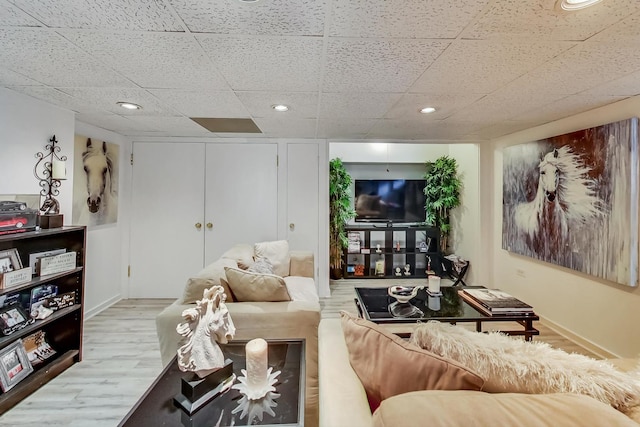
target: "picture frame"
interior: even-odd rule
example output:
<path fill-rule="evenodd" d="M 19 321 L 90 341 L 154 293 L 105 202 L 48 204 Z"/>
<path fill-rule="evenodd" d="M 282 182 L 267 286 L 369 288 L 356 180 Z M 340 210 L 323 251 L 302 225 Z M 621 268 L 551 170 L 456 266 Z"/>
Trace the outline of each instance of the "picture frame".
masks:
<path fill-rule="evenodd" d="M 0 330 L 4 336 L 9 335 L 14 332 L 21 329 L 30 324 L 34 321 L 25 311 L 20 304 L 12 304 L 1 309 L 0 310 Z"/>
<path fill-rule="evenodd" d="M 61 254 L 66 253 L 66 249 L 62 248 L 60 249 L 56 249 L 43 252 L 38 252 L 29 254 L 29 265 L 32 270 L 32 275 L 38 275 L 40 259 L 44 257 L 47 257 Z"/>
<path fill-rule="evenodd" d="M 0 387 L 4 393 L 15 386 L 33 371 L 33 367 L 29 361 L 25 348 L 21 339 L 19 339 L 9 345 L 0 351 Z"/>
<path fill-rule="evenodd" d="M 0 274 L 8 273 L 9 272 L 19 270 L 23 267 L 19 255 L 18 251 L 15 247 L 10 249 L 0 251 Z"/>

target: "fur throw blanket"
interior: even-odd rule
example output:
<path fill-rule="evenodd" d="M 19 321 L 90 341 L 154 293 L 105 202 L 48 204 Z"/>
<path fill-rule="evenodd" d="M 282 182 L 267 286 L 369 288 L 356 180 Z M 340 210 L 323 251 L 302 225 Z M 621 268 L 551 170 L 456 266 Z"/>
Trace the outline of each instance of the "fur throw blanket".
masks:
<path fill-rule="evenodd" d="M 512 338 L 501 333 L 479 333 L 457 326 L 435 321 L 430 321 L 418 326 L 412 334 L 411 341 L 420 347 L 443 357 L 452 359 L 475 371 L 487 381 L 482 391 L 493 392 L 507 392 L 536 394 L 566 392 L 588 395 L 621 411 L 626 412 L 640 403 L 640 368 L 630 372 L 621 372 L 607 361 L 597 360 L 575 353 L 570 354 L 541 342 L 527 342 L 521 339 Z"/>

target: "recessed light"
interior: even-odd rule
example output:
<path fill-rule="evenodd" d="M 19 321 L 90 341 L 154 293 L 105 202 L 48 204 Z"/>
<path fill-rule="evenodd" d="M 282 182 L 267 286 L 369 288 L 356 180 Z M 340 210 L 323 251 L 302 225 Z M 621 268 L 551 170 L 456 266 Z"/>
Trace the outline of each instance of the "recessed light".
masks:
<path fill-rule="evenodd" d="M 559 0 L 559 5 L 562 10 L 569 11 L 573 11 L 583 9 L 595 5 L 603 0 Z"/>
<path fill-rule="evenodd" d="M 427 114 L 435 112 L 437 110 L 433 107 L 425 107 L 420 110 L 420 113 L 425 114 Z"/>
<path fill-rule="evenodd" d="M 272 105 L 272 107 L 275 111 L 280 112 L 285 112 L 289 110 L 289 107 L 286 105 L 282 104 L 278 104 L 276 105 Z"/>
<path fill-rule="evenodd" d="M 122 102 L 117 102 L 117 106 L 118 105 L 126 109 L 133 110 L 139 110 L 143 108 L 139 105 L 134 103 L 128 102 L 124 102 L 120 101 Z"/>

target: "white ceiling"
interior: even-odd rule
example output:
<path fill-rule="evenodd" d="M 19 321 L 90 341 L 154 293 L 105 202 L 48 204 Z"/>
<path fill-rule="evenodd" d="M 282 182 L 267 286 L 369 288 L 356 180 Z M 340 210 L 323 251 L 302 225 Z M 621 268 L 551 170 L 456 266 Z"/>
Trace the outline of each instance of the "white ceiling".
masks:
<path fill-rule="evenodd" d="M 211 134 L 187 117 L 252 118 L 263 132 L 256 137 L 452 141 L 488 140 L 640 94 L 640 0 L 606 0 L 592 8 L 572 13 L 558 11 L 555 0 L 260 0 L 254 4 L 235 0 L 0 0 L 0 85 L 77 112 L 78 120 L 129 136 L 248 136 L 235 134 Z M 118 100 L 141 104 L 144 110 L 129 112 L 115 105 Z M 275 113 L 270 105 L 283 102 L 292 108 L 287 113 Z M 431 115 L 419 115 L 418 108 L 429 105 L 439 109 Z"/>

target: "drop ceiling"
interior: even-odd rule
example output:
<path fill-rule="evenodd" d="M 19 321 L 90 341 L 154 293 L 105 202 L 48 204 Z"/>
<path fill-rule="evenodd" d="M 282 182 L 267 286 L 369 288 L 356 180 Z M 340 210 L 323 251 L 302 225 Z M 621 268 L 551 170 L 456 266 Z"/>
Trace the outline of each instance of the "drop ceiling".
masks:
<path fill-rule="evenodd" d="M 211 133 L 189 118 L 252 119 L 263 133 L 249 135 L 253 138 L 326 138 L 331 140 L 442 141 L 483 141 L 552 121 L 640 94 L 640 0 L 605 0 L 591 8 L 571 13 L 558 11 L 555 0 L 262 0 L 254 3 L 227 0 L 0 0 L 0 86 L 76 111 L 78 120 L 132 137 L 175 136 L 239 137 L 238 133 Z M 126 111 L 115 104 L 125 100 L 144 106 L 140 111 Z M 287 103 L 291 110 L 278 114 L 270 106 Z M 417 112 L 423 106 L 434 106 L 438 111 L 425 116 Z"/>

